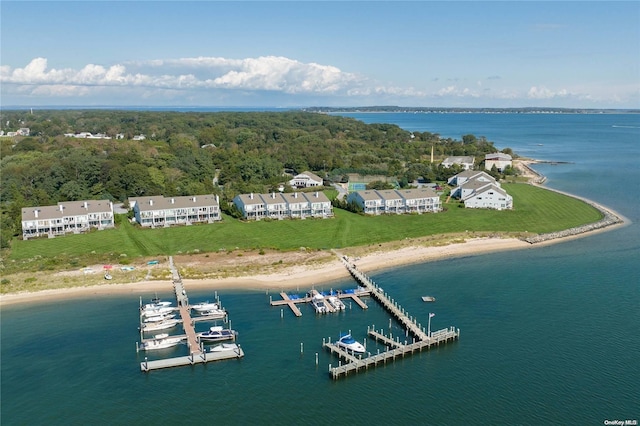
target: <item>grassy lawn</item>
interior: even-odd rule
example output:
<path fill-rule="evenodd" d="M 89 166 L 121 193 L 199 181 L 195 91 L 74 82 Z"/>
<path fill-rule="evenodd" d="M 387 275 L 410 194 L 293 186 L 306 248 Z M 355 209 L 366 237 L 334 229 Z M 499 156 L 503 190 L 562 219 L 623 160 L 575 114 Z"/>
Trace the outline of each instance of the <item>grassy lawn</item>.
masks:
<path fill-rule="evenodd" d="M 597 221 L 602 217 L 597 210 L 583 202 L 548 190 L 523 184 L 503 184 L 504 189 L 513 196 L 515 209 L 511 211 L 476 210 L 460 208 L 456 202 L 445 205 L 446 211 L 435 214 L 367 217 L 335 209 L 335 218 L 328 220 L 315 219 L 299 220 L 265 221 L 246 223 L 225 216 L 222 223 L 154 229 L 141 229 L 122 219 L 115 229 L 61 237 L 26 241 L 15 240 L 12 249 L 3 260 L 5 273 L 28 269 L 48 270 L 80 267 L 87 264 L 104 262 L 127 263 L 137 258 L 187 253 L 242 249 L 274 249 L 286 251 L 301 248 L 326 249 L 365 245 L 417 237 L 464 232 L 533 234 L 557 231 Z"/>

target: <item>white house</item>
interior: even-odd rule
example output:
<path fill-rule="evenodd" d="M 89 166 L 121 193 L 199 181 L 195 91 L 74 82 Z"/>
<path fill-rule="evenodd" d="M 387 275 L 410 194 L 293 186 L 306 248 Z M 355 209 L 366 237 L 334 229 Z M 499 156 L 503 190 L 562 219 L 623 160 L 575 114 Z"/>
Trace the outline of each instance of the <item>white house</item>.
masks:
<path fill-rule="evenodd" d="M 308 171 L 299 174 L 289 181 L 289 186 L 296 188 L 305 188 L 317 186 L 323 186 L 323 180 L 316 175 Z"/>
<path fill-rule="evenodd" d="M 495 166 L 501 173 L 508 166 L 512 166 L 512 157 L 508 154 L 497 152 L 498 153 L 486 154 L 485 157 L 485 170 L 491 170 Z"/>
<path fill-rule="evenodd" d="M 513 209 L 513 200 L 511 196 L 506 193 L 503 189 L 493 184 L 487 184 L 462 199 L 466 208 L 486 208 L 500 210 L 509 209 Z"/>
<path fill-rule="evenodd" d="M 449 183 L 453 183 L 457 185 L 451 192 L 452 197 L 458 198 L 464 202 L 465 207 L 474 208 L 491 208 L 500 210 L 513 208 L 513 202 L 512 197 L 507 194 L 496 180 L 485 172 L 475 172 L 465 171 L 449 179 Z"/>
<path fill-rule="evenodd" d="M 136 221 L 143 227 L 157 227 L 161 226 L 165 227 L 173 225 L 182 224 L 189 225 L 200 222 L 213 223 L 221 220 L 219 204 L 219 199 L 217 195 L 210 194 L 206 195 L 169 197 L 158 196 L 136 197 L 129 198 L 130 207 L 133 209 Z"/>
<path fill-rule="evenodd" d="M 67 233 L 81 233 L 93 228 L 101 230 L 114 227 L 113 203 L 108 200 L 87 200 L 85 201 L 77 201 L 61 202 L 54 206 L 26 207 L 22 209 L 22 229 L 23 239 L 42 236 L 53 237 Z"/>
<path fill-rule="evenodd" d="M 468 170 L 473 169 L 475 160 L 474 156 L 456 156 L 452 157 L 447 157 L 442 163 L 443 166 L 449 168 L 455 164 L 462 166 L 464 170 Z"/>
<path fill-rule="evenodd" d="M 233 200 L 234 204 L 242 214 L 243 218 L 251 220 L 259 220 L 265 217 L 266 209 L 265 204 L 259 194 L 249 193 L 251 194 L 238 194 Z"/>

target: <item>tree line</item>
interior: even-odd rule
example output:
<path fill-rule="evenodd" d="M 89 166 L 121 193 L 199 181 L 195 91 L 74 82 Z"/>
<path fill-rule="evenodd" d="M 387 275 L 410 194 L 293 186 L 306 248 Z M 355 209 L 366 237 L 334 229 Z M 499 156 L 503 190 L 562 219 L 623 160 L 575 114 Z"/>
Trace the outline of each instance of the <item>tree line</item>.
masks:
<path fill-rule="evenodd" d="M 404 187 L 420 176 L 429 181 L 444 180 L 461 170 L 444 168 L 438 163 L 446 156 L 470 155 L 479 158 L 498 149 L 485 138 L 465 134 L 460 141 L 428 132 L 409 132 L 393 124 L 367 124 L 351 118 L 301 111 L 271 112 L 196 112 L 77 110 L 39 110 L 32 113 L 25 111 L 0 111 L 0 130 L 11 131 L 25 127 L 31 129 L 28 137 L 0 138 L 0 168 L 1 248 L 8 247 L 13 236 L 19 235 L 21 228 L 21 208 L 28 206 L 53 205 L 60 201 L 91 199 L 109 199 L 120 203 L 133 196 L 156 195 L 173 196 L 212 193 L 219 195 L 226 205 L 238 193 L 263 192 L 275 189 L 290 179 L 284 174 L 312 171 L 322 177 L 339 179 L 347 173 L 380 174 L 394 178 Z M 112 139 L 80 139 L 63 136 L 80 132 L 103 133 Z M 145 140 L 133 140 L 133 135 L 145 135 Z M 432 149 L 436 162 L 430 163 Z"/>

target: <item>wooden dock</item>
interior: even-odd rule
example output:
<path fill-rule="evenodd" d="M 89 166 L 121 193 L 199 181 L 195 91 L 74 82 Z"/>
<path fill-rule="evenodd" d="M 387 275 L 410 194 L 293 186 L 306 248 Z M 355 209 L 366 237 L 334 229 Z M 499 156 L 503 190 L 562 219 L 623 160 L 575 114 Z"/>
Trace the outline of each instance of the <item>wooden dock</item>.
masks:
<path fill-rule="evenodd" d="M 270 296 L 270 306 L 281 306 L 288 305 L 296 317 L 301 317 L 302 313 L 296 304 L 302 304 L 311 303 L 313 295 L 318 294 L 317 290 L 312 289 L 307 296 L 295 299 L 291 299 L 285 292 L 280 292 L 281 300 L 273 300 Z M 367 309 L 368 307 L 360 298 L 360 296 L 368 296 L 370 292 L 367 290 L 356 293 L 336 293 L 332 295 L 341 299 L 351 299 L 363 309 Z M 336 309 L 327 302 L 325 302 L 328 312 L 336 312 Z"/>
<path fill-rule="evenodd" d="M 374 327 L 368 330 L 368 336 L 380 341 L 390 349 L 372 354 L 368 351 L 366 357 L 361 356 L 356 357 L 332 343 L 329 338 L 328 343 L 323 342 L 323 347 L 340 358 L 346 360 L 344 365 L 340 360 L 338 367 L 329 366 L 329 373 L 333 379 L 338 379 L 343 376 L 347 376 L 351 372 L 359 372 L 376 366 L 417 351 L 427 350 L 435 346 L 459 339 L 461 330 L 451 327 L 433 332 L 427 331 L 392 298 L 386 293 L 372 280 L 359 270 L 343 255 L 341 259 L 352 276 L 359 284 L 367 290 L 369 295 L 379 302 L 405 329 L 406 333 L 404 342 L 398 335 L 394 340 L 393 335 L 386 336 L 382 330 L 376 331 Z M 408 341 L 409 333 L 412 334 L 411 342 Z"/>
<path fill-rule="evenodd" d="M 244 352 L 238 344 L 238 349 L 216 352 L 206 352 L 203 345 L 199 342 L 195 330 L 194 323 L 201 321 L 209 321 L 222 318 L 203 315 L 191 318 L 191 308 L 187 294 L 182 282 L 180 275 L 174 265 L 172 256 L 169 260 L 170 269 L 180 316 L 178 323 L 182 324 L 185 334 L 172 336 L 170 337 L 178 337 L 186 341 L 189 349 L 189 355 L 178 357 L 153 360 L 149 361 L 145 356 L 145 361 L 140 363 L 141 371 L 146 372 L 153 370 L 181 366 L 191 365 L 226 359 L 240 358 L 244 356 Z M 143 339 L 141 331 L 141 339 L 143 343 L 151 339 Z M 221 319 L 227 320 L 227 316 Z"/>
<path fill-rule="evenodd" d="M 169 358 L 150 361 L 146 360 L 140 363 L 141 371 L 146 372 L 159 369 L 198 364 L 221 360 L 237 358 L 241 358 L 244 356 L 244 352 L 239 345 L 237 350 L 233 350 L 217 352 L 201 352 L 198 354 L 192 354 L 188 356 Z"/>
<path fill-rule="evenodd" d="M 323 347 L 349 361 L 343 365 L 340 361 L 338 367 L 329 366 L 329 373 L 333 379 L 338 379 L 343 376 L 347 376 L 351 372 L 355 373 L 368 370 L 369 368 L 373 368 L 380 364 L 385 364 L 389 361 L 393 361 L 397 358 L 403 358 L 408 355 L 430 349 L 432 347 L 458 339 L 459 335 L 459 331 L 452 327 L 433 333 L 431 339 L 419 341 L 414 341 L 406 344 L 392 343 L 396 348 L 374 354 L 368 353 L 368 357 L 358 358 L 353 356 L 331 343 L 324 343 Z M 390 338 L 384 338 L 388 341 L 392 341 Z"/>

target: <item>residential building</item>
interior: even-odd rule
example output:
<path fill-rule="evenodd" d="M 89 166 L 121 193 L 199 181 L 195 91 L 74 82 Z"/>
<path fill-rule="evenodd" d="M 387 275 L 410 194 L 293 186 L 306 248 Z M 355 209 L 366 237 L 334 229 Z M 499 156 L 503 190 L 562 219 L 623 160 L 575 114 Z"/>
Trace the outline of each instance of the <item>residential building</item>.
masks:
<path fill-rule="evenodd" d="M 506 193 L 503 189 L 493 184 L 486 184 L 464 198 L 463 201 L 466 208 L 486 208 L 500 210 L 509 209 L 513 209 L 513 200 L 511 196 Z"/>
<path fill-rule="evenodd" d="M 496 180 L 485 172 L 476 172 L 464 171 L 449 179 L 449 183 L 457 185 L 451 192 L 451 197 L 458 198 L 464 203 L 465 207 L 474 208 L 491 208 L 500 210 L 513 208 L 513 202 L 512 197 L 507 194 Z"/>
<path fill-rule="evenodd" d="M 359 205 L 365 214 L 375 215 L 384 214 L 419 213 L 433 212 L 437 212 L 441 210 L 441 204 L 439 196 L 432 190 L 428 188 L 412 188 L 414 189 L 394 190 L 368 190 L 352 192 L 347 198 L 347 202 L 353 202 Z"/>
<path fill-rule="evenodd" d="M 233 203 L 241 213 L 243 218 L 249 220 L 260 220 L 264 218 L 279 219 L 288 219 L 295 218 L 304 219 L 310 217 L 328 218 L 333 216 L 333 208 L 330 201 L 324 193 L 317 191 L 315 192 L 276 193 L 262 194 L 240 194 L 234 198 Z"/>
<path fill-rule="evenodd" d="M 210 194 L 206 195 L 187 196 L 167 197 L 159 196 L 133 197 L 129 198 L 129 204 L 131 209 L 133 209 L 136 222 L 145 227 L 165 227 L 179 224 L 190 225 L 194 223 L 213 223 L 221 220 L 219 204 L 219 199 L 217 195 Z"/>
<path fill-rule="evenodd" d="M 374 190 L 362 190 L 360 191 L 351 192 L 347 197 L 347 203 L 355 203 L 360 206 L 364 214 L 376 215 L 384 213 L 384 204 L 382 199 L 378 193 Z"/>
<path fill-rule="evenodd" d="M 312 173 L 308 171 L 299 174 L 289 181 L 289 186 L 296 188 L 305 188 L 319 186 L 323 186 L 323 179 Z"/>
<path fill-rule="evenodd" d="M 455 164 L 462 166 L 465 170 L 469 170 L 473 169 L 475 160 L 474 156 L 456 156 L 452 157 L 447 157 L 442 163 L 443 166 L 449 168 Z"/>
<path fill-rule="evenodd" d="M 491 170 L 495 166 L 498 171 L 502 172 L 508 166 L 512 166 L 512 157 L 508 154 L 497 152 L 498 153 L 486 154 L 485 157 L 485 170 Z"/>
<path fill-rule="evenodd" d="M 100 230 L 114 227 L 113 203 L 108 200 L 87 200 L 85 201 L 78 201 L 60 202 L 54 206 L 26 207 L 22 209 L 22 234 L 24 239 L 35 237 L 46 236 L 50 238 L 68 233 L 78 233 L 85 232 L 92 228 Z"/>

